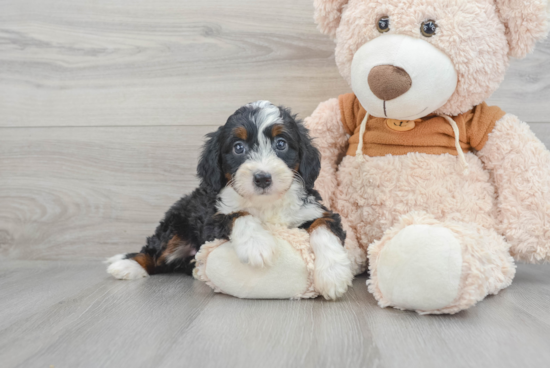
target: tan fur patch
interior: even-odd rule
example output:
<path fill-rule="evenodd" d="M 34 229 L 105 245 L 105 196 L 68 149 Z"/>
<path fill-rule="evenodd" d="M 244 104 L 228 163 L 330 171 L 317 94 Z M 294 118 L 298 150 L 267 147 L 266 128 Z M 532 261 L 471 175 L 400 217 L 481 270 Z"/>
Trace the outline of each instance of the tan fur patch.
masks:
<path fill-rule="evenodd" d="M 307 229 L 308 233 L 312 232 L 316 229 L 323 226 L 328 227 L 329 222 L 330 223 L 334 221 L 330 218 L 330 213 L 325 212 L 322 218 L 319 218 L 313 222 L 311 226 Z"/>
<path fill-rule="evenodd" d="M 143 268 L 147 271 L 148 274 L 153 274 L 154 270 L 154 262 L 151 256 L 147 255 L 148 254 L 139 253 L 132 259 L 135 261 Z"/>
<path fill-rule="evenodd" d="M 236 127 L 233 132 L 235 136 L 242 140 L 246 140 L 248 137 L 248 133 L 245 127 L 241 126 L 237 127 Z"/>
<path fill-rule="evenodd" d="M 182 245 L 182 241 L 180 237 L 176 235 L 167 243 L 167 245 L 165 249 L 160 256 L 157 261 L 157 265 L 161 264 L 165 261 L 167 256 L 173 253 L 177 250 L 178 247 Z"/>
<path fill-rule="evenodd" d="M 273 137 L 275 137 L 283 133 L 284 130 L 284 126 L 280 124 L 279 124 L 272 126 L 271 135 Z"/>
<path fill-rule="evenodd" d="M 233 221 L 233 225 L 237 219 L 242 217 L 250 215 L 251 214 L 246 211 L 239 211 L 234 213 L 233 212 L 234 217 L 232 223 Z"/>

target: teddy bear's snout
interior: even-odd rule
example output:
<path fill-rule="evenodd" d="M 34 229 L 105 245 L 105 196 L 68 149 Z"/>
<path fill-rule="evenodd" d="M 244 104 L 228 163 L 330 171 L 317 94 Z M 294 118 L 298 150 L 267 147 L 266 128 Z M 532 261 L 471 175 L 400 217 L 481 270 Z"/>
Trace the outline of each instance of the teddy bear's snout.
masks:
<path fill-rule="evenodd" d="M 412 85 L 412 80 L 408 73 L 402 68 L 391 65 L 380 65 L 372 68 L 368 76 L 368 84 L 373 94 L 380 99 L 386 101 L 392 100 L 404 94 L 409 91 Z"/>

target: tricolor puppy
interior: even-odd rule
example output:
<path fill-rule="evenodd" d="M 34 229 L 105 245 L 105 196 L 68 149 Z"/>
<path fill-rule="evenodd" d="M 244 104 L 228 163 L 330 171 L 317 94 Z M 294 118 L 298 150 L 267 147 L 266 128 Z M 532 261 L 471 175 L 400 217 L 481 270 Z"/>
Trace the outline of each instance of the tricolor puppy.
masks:
<path fill-rule="evenodd" d="M 320 156 L 318 150 L 313 146 L 307 130 L 287 109 L 275 106 L 266 101 L 259 101 L 240 108 L 215 132 L 208 135 L 197 170 L 201 182 L 199 188 L 175 203 L 140 252 L 114 256 L 108 260 L 108 272 L 118 279 L 135 279 L 158 273 L 176 272 L 191 274 L 194 267 L 194 256 L 203 243 L 217 239 L 230 239 L 240 260 L 255 267 L 265 267 L 270 265 L 275 244 L 272 235 L 262 227 L 264 223 L 282 224 L 290 228 L 303 228 L 309 232 L 311 245 L 316 257 L 315 286 L 326 299 L 334 299 L 342 295 L 347 289 L 353 278 L 348 258 L 344 248 L 345 233 L 342 228 L 339 215 L 331 212 L 320 203 L 321 198 L 313 187 L 320 170 Z"/>

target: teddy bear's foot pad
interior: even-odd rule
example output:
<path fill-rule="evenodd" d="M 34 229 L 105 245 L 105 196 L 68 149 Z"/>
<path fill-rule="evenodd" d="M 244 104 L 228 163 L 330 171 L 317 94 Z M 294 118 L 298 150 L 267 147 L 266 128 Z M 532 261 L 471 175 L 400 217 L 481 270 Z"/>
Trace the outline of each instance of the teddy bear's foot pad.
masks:
<path fill-rule="evenodd" d="M 381 251 L 378 266 L 378 280 L 380 291 L 392 306 L 403 309 L 427 311 L 441 309 L 452 303 L 458 295 L 462 270 L 462 264 L 461 245 L 451 230 L 443 227 L 419 224 L 408 226 L 401 230 Z"/>

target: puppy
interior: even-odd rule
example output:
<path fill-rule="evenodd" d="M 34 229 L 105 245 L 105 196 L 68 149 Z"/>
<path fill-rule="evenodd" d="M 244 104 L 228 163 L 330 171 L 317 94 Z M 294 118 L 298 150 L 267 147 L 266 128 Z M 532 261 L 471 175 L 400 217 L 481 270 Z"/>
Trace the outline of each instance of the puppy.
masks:
<path fill-rule="evenodd" d="M 270 266 L 275 244 L 272 235 L 264 229 L 262 223 L 276 223 L 292 228 L 301 228 L 309 231 L 311 244 L 315 257 L 314 285 L 326 299 L 336 299 L 345 293 L 353 278 L 348 257 L 344 249 L 345 233 L 341 225 L 340 216 L 330 211 L 320 203 L 321 199 L 318 193 L 313 187 L 320 170 L 320 154 L 313 145 L 305 126 L 283 107 L 277 107 L 266 101 L 259 101 L 239 108 L 217 132 L 209 133 L 197 169 L 201 185 L 192 193 L 184 197 L 173 205 L 140 252 L 118 255 L 107 260 L 110 265 L 107 271 L 117 279 L 135 279 L 161 273 L 177 272 L 191 275 L 194 267 L 194 256 L 203 243 L 217 239 L 227 239 L 231 241 L 240 260 L 255 267 Z"/>

